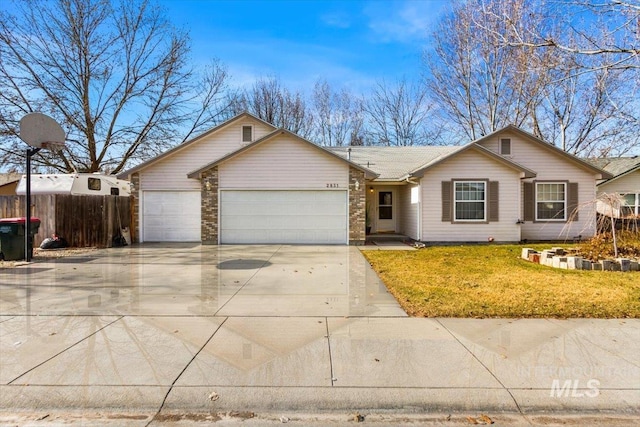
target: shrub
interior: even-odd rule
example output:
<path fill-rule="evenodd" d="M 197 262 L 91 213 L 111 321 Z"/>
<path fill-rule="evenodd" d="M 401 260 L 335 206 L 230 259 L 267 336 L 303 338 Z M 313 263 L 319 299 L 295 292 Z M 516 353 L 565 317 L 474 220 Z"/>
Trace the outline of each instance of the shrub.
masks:
<path fill-rule="evenodd" d="M 609 231 L 604 233 L 600 233 L 591 239 L 582 244 L 579 251 L 580 255 L 588 259 L 595 260 L 610 259 L 614 257 L 613 238 Z M 625 257 L 640 258 L 640 232 L 625 230 L 621 230 L 616 233 L 617 244 L 619 257 Z"/>

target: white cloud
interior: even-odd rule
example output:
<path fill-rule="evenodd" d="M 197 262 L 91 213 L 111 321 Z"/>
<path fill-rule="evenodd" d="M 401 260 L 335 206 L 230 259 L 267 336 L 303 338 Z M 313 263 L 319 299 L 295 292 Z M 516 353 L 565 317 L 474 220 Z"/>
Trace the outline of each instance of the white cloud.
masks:
<path fill-rule="evenodd" d="M 277 76 L 287 88 L 309 93 L 318 78 L 324 78 L 335 87 L 346 87 L 356 93 L 369 89 L 373 81 L 373 77 L 347 65 L 351 63 L 355 53 L 343 50 L 338 47 L 331 47 L 282 39 L 264 38 L 253 38 L 249 41 L 228 40 L 217 45 L 215 50 L 223 61 L 228 67 L 233 81 L 233 85 L 237 87 L 250 87 L 259 77 Z M 277 54 L 277 52 L 286 52 L 286 54 Z M 224 45 L 224 52 L 219 50 Z M 242 51 L 242 55 L 237 54 Z"/>
<path fill-rule="evenodd" d="M 349 15 L 345 12 L 334 12 L 325 14 L 320 17 L 321 20 L 326 26 L 344 29 L 350 28 L 352 23 Z"/>
<path fill-rule="evenodd" d="M 425 40 L 431 27 L 442 11 L 445 0 L 409 0 L 401 2 L 377 2 L 368 4 L 364 11 L 365 15 L 369 18 L 369 28 L 373 33 L 374 37 L 378 37 L 381 42 L 399 42 L 408 43 Z"/>

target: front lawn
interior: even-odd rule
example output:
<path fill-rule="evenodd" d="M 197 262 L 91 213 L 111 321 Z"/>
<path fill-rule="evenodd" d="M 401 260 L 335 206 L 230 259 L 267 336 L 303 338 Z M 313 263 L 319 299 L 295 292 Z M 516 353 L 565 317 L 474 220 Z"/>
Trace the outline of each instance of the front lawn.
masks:
<path fill-rule="evenodd" d="M 640 272 L 613 272 L 561 270 L 543 266 L 522 260 L 520 256 L 522 245 L 466 245 L 429 247 L 416 251 L 363 251 L 364 255 L 408 314 L 417 317 L 535 317 L 640 318 Z M 539 250 L 548 249 L 552 245 L 527 245 Z"/>

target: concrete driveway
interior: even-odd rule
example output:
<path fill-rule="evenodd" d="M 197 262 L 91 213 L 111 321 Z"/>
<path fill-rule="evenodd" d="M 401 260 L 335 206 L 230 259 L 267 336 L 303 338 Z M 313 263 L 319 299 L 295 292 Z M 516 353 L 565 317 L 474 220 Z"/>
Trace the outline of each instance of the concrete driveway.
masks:
<path fill-rule="evenodd" d="M 408 319 L 356 248 L 339 246 L 240 246 L 160 245 L 146 244 L 0 270 L 0 423 L 27 424 L 35 419 L 33 414 L 63 413 L 62 420 L 76 419 L 81 426 L 95 420 L 96 425 L 149 425 L 179 419 L 190 414 L 216 414 L 222 411 L 256 411 L 261 417 L 258 424 L 322 410 L 343 415 L 364 410 L 370 423 L 373 413 L 417 414 L 452 413 L 467 424 L 466 415 L 488 413 L 499 423 L 531 425 L 541 412 L 542 424 L 549 425 L 548 414 L 611 414 L 623 423 L 638 418 L 640 405 L 640 319 L 606 320 L 486 319 Z M 389 426 L 403 423 L 388 418 Z M 596 415 L 594 426 L 603 423 Z"/>
<path fill-rule="evenodd" d="M 31 313 L 41 315 L 150 315 L 247 316 L 407 316 L 356 248 L 345 246 L 203 246 L 196 244 L 146 244 L 137 246 L 97 251 L 91 255 L 63 258 L 0 271 L 0 312 L 4 315 Z"/>

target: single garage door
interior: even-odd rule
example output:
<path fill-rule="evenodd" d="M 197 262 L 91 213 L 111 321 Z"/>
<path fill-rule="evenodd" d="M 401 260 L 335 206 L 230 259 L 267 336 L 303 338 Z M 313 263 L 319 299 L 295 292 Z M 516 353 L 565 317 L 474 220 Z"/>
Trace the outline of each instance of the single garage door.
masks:
<path fill-rule="evenodd" d="M 199 191 L 145 191 L 143 195 L 143 240 L 150 242 L 188 242 L 201 241 L 201 196 Z"/>
<path fill-rule="evenodd" d="M 222 191 L 220 199 L 221 244 L 265 244 L 278 243 L 301 244 L 348 244 L 347 235 L 348 201 L 346 191 L 295 191 Z"/>

